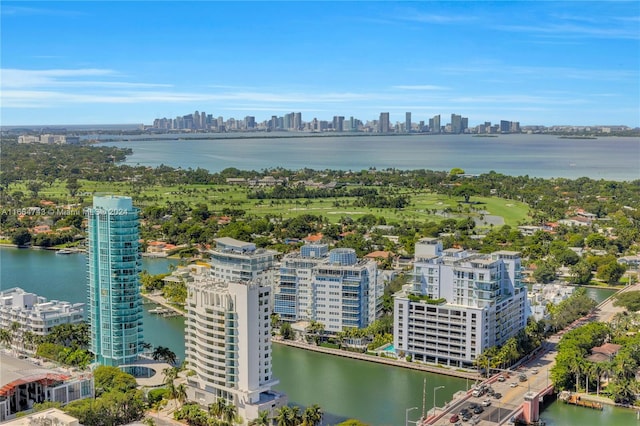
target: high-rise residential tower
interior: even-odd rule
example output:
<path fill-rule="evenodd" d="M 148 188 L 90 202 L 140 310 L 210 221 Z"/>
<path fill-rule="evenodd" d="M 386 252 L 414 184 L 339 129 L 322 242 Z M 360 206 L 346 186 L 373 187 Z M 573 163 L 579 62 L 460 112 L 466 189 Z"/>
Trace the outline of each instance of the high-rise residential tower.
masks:
<path fill-rule="evenodd" d="M 248 421 L 257 418 L 260 411 L 269 411 L 273 417 L 276 409 L 287 404 L 286 396 L 270 389 L 279 382 L 273 377 L 271 343 L 271 320 L 270 287 L 254 282 L 234 282 L 208 278 L 187 283 L 188 294 L 186 302 L 187 312 L 185 336 L 186 359 L 190 368 L 195 374 L 187 377 L 187 397 L 206 407 L 220 397 L 237 406 L 239 415 Z"/>
<path fill-rule="evenodd" d="M 411 112 L 406 112 L 405 115 L 405 132 L 407 133 L 411 133 L 412 127 L 411 116 Z"/>
<path fill-rule="evenodd" d="M 90 350 L 95 354 L 97 362 L 103 365 L 116 366 L 136 361 L 143 342 L 142 329 L 142 305 L 139 276 L 141 269 L 141 257 L 139 249 L 139 228 L 138 209 L 133 206 L 131 197 L 112 196 L 94 197 L 92 208 L 88 210 L 88 242 L 87 246 L 88 280 L 88 317 L 91 334 Z"/>

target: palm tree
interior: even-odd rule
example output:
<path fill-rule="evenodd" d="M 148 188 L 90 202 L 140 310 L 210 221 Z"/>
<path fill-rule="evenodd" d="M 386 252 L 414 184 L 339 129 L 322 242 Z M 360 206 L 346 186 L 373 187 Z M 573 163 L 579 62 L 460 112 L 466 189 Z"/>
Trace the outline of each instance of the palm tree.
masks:
<path fill-rule="evenodd" d="M 271 424 L 269 411 L 263 410 L 258 413 L 258 417 L 250 422 L 249 421 L 249 426 L 268 426 Z"/>
<path fill-rule="evenodd" d="M 323 416 L 323 413 L 319 405 L 315 404 L 306 408 L 302 416 L 302 421 L 303 419 L 302 425 L 307 426 L 318 426 L 322 420 Z"/>
<path fill-rule="evenodd" d="M 183 382 L 176 387 L 175 388 L 175 394 L 176 398 L 181 406 L 182 406 L 187 399 L 186 386 Z"/>
<path fill-rule="evenodd" d="M 218 398 L 215 402 L 209 405 L 208 410 L 209 414 L 214 417 L 218 418 L 222 417 L 223 414 L 226 409 L 227 403 L 225 399 L 223 398 Z"/>
<path fill-rule="evenodd" d="M 168 348 L 161 346 L 157 346 L 154 350 L 152 356 L 153 360 L 162 360 L 172 365 L 173 365 L 177 362 L 177 358 L 175 353 Z"/>
<path fill-rule="evenodd" d="M 618 379 L 631 379 L 634 377 L 637 366 L 636 362 L 629 351 L 621 351 L 615 358 L 614 370 L 615 374 Z"/>
<path fill-rule="evenodd" d="M 276 418 L 277 426 L 297 426 L 294 422 L 295 419 L 293 415 L 293 411 L 291 407 L 287 406 L 283 406 L 278 409 Z"/>
<path fill-rule="evenodd" d="M 10 331 L 6 329 L 0 329 L 0 343 L 4 344 L 5 346 L 10 347 L 11 345 L 12 339 L 12 335 Z"/>
<path fill-rule="evenodd" d="M 574 358 L 571 362 L 569 366 L 569 368 L 571 372 L 576 374 L 576 393 L 579 392 L 579 381 L 580 373 L 582 370 L 582 363 L 581 359 L 577 358 Z"/>
<path fill-rule="evenodd" d="M 170 399 L 177 399 L 177 389 L 173 381 L 177 378 L 178 373 L 178 369 L 174 367 L 169 367 L 162 370 L 164 377 L 164 384 L 166 385 L 169 392 Z"/>
<path fill-rule="evenodd" d="M 33 350 L 33 346 L 36 341 L 36 335 L 31 331 L 29 330 L 24 333 L 23 339 L 25 344 L 25 349 L 29 350 Z"/>
<path fill-rule="evenodd" d="M 238 414 L 238 412 L 237 407 L 233 404 L 231 403 L 227 403 L 223 411 L 221 416 L 223 421 L 229 424 L 234 424 Z"/>
<path fill-rule="evenodd" d="M 11 335 L 13 343 L 19 340 L 18 331 L 20 330 L 21 326 L 18 322 L 15 321 L 11 323 L 10 328 Z M 15 350 L 15 345 L 16 344 L 12 345 Z"/>

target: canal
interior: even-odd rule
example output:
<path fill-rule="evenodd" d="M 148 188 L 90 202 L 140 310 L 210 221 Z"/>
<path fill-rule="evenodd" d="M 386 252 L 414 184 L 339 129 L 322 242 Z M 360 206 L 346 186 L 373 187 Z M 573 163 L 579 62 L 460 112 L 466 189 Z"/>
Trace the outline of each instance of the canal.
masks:
<path fill-rule="evenodd" d="M 274 374 L 281 382 L 276 388 L 288 394 L 291 402 L 304 406 L 318 403 L 327 414 L 324 424 L 331 425 L 348 418 L 356 418 L 373 426 L 399 426 L 404 424 L 407 408 L 419 407 L 409 412 L 410 421 L 419 418 L 423 404 L 423 383 L 426 378 L 426 410 L 432 409 L 433 401 L 433 388 L 445 386 L 436 392 L 436 405 L 440 406 L 450 400 L 456 391 L 466 389 L 468 385 L 466 380 L 327 355 L 273 344 L 273 364 Z M 19 287 L 48 298 L 76 302 L 86 302 L 86 260 L 83 254 L 57 255 L 52 251 L 6 248 L 0 248 L 0 289 Z M 548 426 L 580 424 L 587 425 L 640 425 L 632 411 L 611 407 L 599 412 L 555 402 L 545 409 L 542 415 Z M 154 305 L 145 305 L 143 321 L 145 340 L 155 346 L 161 345 L 171 348 L 180 359 L 184 359 L 184 321 L 183 317 L 163 318 L 147 312 Z M 153 274 L 167 272 L 172 260 L 144 258 L 142 267 Z M 613 290 L 601 289 L 588 289 L 589 294 L 597 301 L 605 300 Z"/>

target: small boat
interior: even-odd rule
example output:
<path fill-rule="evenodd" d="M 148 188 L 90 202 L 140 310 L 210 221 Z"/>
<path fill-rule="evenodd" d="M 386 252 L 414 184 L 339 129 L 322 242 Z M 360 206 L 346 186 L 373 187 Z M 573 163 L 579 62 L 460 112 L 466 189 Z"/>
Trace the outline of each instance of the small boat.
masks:
<path fill-rule="evenodd" d="M 66 255 L 74 253 L 74 251 L 70 249 L 61 249 L 57 251 L 56 254 L 62 255 Z"/>

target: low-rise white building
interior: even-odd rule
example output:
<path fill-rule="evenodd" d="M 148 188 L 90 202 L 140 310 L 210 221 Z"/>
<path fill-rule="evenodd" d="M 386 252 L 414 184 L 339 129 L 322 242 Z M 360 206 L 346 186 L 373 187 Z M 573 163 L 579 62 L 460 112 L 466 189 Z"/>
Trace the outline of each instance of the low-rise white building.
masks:
<path fill-rule="evenodd" d="M 547 307 L 550 303 L 556 305 L 562 301 L 570 297 L 574 291 L 574 287 L 558 284 L 533 284 L 531 289 L 528 293 L 529 310 L 529 315 L 533 317 L 536 321 L 550 317 L 550 315 L 547 311 Z"/>
<path fill-rule="evenodd" d="M 45 298 L 16 287 L 0 292 L 0 328 L 9 329 L 13 323 L 18 323 L 22 334 L 29 331 L 38 336 L 45 336 L 50 333 L 53 327 L 64 324 L 76 324 L 84 321 L 84 303 L 72 303 L 64 301 L 53 300 L 49 301 Z"/>
<path fill-rule="evenodd" d="M 459 249 L 443 250 L 440 240 L 428 238 L 420 240 L 415 246 L 414 281 L 394 296 L 394 345 L 396 352 L 402 355 L 411 355 L 414 360 L 463 367 L 471 367 L 475 359 L 487 348 L 503 344 L 526 326 L 527 311 L 526 286 L 522 283 L 520 256 L 518 252 L 500 251 L 489 254 L 481 254 Z"/>

